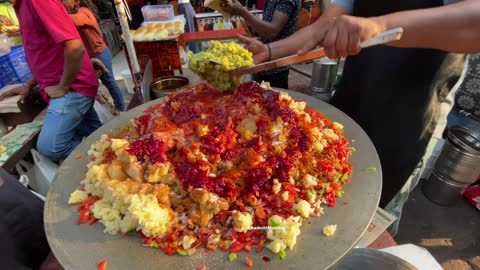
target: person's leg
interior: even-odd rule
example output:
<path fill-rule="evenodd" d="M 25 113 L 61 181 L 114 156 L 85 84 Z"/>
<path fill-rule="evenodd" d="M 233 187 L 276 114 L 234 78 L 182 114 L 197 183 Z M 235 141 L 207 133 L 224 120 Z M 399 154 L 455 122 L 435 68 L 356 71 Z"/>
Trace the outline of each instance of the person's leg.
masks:
<path fill-rule="evenodd" d="M 104 51 L 95 57 L 102 61 L 108 70 L 108 72 L 103 74 L 100 78 L 102 82 L 107 88 L 114 101 L 115 108 L 119 111 L 125 111 L 126 107 L 122 91 L 118 85 L 115 79 L 112 68 L 112 55 L 110 50 L 107 46 Z"/>
<path fill-rule="evenodd" d="M 102 124 L 94 108 L 93 102 L 92 105 L 90 109 L 85 113 L 84 118 L 80 125 L 78 130 L 80 135 L 84 137 L 88 136 L 100 127 Z"/>
<path fill-rule="evenodd" d="M 93 105 L 94 99 L 87 97 L 75 92 L 71 91 L 61 98 L 51 99 L 47 110 L 47 114 L 37 142 L 37 149 L 39 153 L 54 161 L 59 161 L 66 158 L 81 141 L 74 139 L 81 123 L 83 122 L 85 114 L 88 112 Z"/>

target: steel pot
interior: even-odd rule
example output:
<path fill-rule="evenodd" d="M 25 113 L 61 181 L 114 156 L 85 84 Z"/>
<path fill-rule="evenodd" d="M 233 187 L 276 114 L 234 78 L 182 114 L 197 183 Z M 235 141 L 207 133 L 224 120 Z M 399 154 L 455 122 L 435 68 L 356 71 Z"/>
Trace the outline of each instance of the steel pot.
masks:
<path fill-rule="evenodd" d="M 449 180 L 434 170 L 431 174 L 422 188 L 424 195 L 433 202 L 445 206 L 451 206 L 455 204 L 461 196 L 464 190 L 469 184 L 459 183 Z"/>
<path fill-rule="evenodd" d="M 332 92 L 335 81 L 338 68 L 338 62 L 327 58 L 323 58 L 313 62 L 313 65 L 311 81 L 311 91 L 315 93 L 327 93 Z"/>
<path fill-rule="evenodd" d="M 444 145 L 440 154 L 435 164 L 434 169 L 439 175 L 444 176 L 456 182 L 463 183 L 468 185 L 473 183 L 479 178 L 480 174 L 480 155 L 475 155 L 466 152 L 461 149 L 453 144 L 450 140 L 447 140 Z"/>
<path fill-rule="evenodd" d="M 171 93 L 180 91 L 188 89 L 190 85 L 188 78 L 181 76 L 164 76 L 153 80 L 150 86 L 150 90 L 155 100 L 156 99 L 166 96 Z"/>
<path fill-rule="evenodd" d="M 476 155 L 480 155 L 480 133 L 479 131 L 459 126 L 454 126 L 448 130 L 448 139 L 455 145 L 465 151 L 472 154 Z"/>

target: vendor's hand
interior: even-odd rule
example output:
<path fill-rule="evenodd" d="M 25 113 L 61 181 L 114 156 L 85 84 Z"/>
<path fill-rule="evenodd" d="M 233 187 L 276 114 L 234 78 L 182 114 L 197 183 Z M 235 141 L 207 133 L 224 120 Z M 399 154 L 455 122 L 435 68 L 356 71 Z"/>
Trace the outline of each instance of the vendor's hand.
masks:
<path fill-rule="evenodd" d="M 12 26 L 13 24 L 11 20 L 6 16 L 2 15 L 0 15 L 0 24 L 2 24 L 6 26 Z"/>
<path fill-rule="evenodd" d="M 57 85 L 55 86 L 50 86 L 45 88 L 45 91 L 50 98 L 59 98 L 64 96 L 69 90 L 67 87 Z"/>
<path fill-rule="evenodd" d="M 318 20 L 311 29 L 312 33 L 312 40 L 307 42 L 305 46 L 299 51 L 299 54 L 303 54 L 317 46 L 324 46 L 327 57 L 334 59 L 358 54 L 360 51 L 360 43 L 373 37 L 384 31 L 385 27 L 374 19 L 357 17 L 346 15 L 327 20 Z"/>
<path fill-rule="evenodd" d="M 255 38 L 251 38 L 240 35 L 237 35 L 237 38 L 242 42 L 246 44 L 245 48 L 253 54 L 253 59 L 255 64 L 263 63 L 264 62 L 270 60 L 269 57 L 268 45 L 264 44 Z"/>
<path fill-rule="evenodd" d="M 242 5 L 238 0 L 221 0 L 220 3 L 220 5 L 224 11 L 231 15 L 240 15 L 241 10 L 246 9 Z"/>
<path fill-rule="evenodd" d="M 244 28 L 246 32 L 246 36 L 252 37 L 256 36 L 252 30 L 250 28 L 246 22 L 243 18 L 240 18 L 240 23 L 242 28 Z"/>
<path fill-rule="evenodd" d="M 31 92 L 31 88 L 29 86 L 25 85 L 22 85 L 17 87 L 4 92 L 5 93 L 0 94 L 0 101 L 10 96 L 21 95 L 20 102 L 23 102 L 26 97 L 28 97 Z"/>

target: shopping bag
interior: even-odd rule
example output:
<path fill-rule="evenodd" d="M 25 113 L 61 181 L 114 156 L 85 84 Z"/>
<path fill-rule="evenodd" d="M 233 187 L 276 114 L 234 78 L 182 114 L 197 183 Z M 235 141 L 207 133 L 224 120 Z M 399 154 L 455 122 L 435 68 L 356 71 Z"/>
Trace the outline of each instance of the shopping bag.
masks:
<path fill-rule="evenodd" d="M 53 162 L 36 151 L 32 148 L 31 153 L 34 161 L 33 165 L 23 160 L 20 161 L 16 166 L 17 171 L 19 175 L 26 175 L 28 178 L 28 184 L 31 189 L 43 196 L 46 196 L 49 188 L 58 170 L 58 165 Z"/>
<path fill-rule="evenodd" d="M 114 118 L 113 114 L 106 108 L 96 100 L 95 100 L 94 104 L 94 108 L 98 116 L 101 123 L 104 124 L 108 122 Z"/>

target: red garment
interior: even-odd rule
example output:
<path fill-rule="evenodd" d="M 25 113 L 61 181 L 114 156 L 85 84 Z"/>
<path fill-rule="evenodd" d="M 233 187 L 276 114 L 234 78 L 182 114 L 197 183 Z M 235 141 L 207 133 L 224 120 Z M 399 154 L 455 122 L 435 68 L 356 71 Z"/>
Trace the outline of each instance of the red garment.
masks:
<path fill-rule="evenodd" d="M 101 31 L 96 18 L 92 12 L 88 8 L 80 7 L 77 13 L 70 15 L 81 37 L 85 47 L 87 50 L 90 57 L 94 57 L 104 51 L 106 47 L 106 45 L 103 39 L 103 35 Z"/>
<path fill-rule="evenodd" d="M 16 0 L 14 5 L 21 27 L 21 33 L 23 40 L 27 61 L 33 75 L 40 87 L 40 93 L 47 102 L 49 98 L 45 91 L 45 87 L 59 85 L 64 69 L 64 53 L 63 42 L 76 39 L 80 40 L 80 37 L 76 29 L 65 8 L 60 0 Z M 98 88 L 98 81 L 90 59 L 87 53 L 85 53 L 81 69 L 70 89 L 86 96 L 93 97 L 96 95 Z"/>

